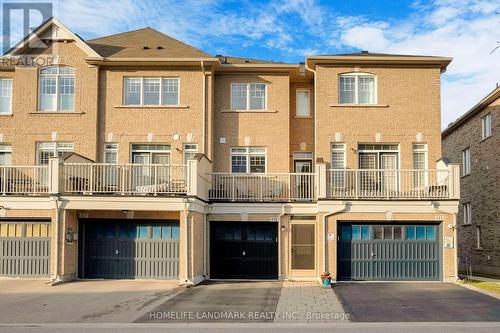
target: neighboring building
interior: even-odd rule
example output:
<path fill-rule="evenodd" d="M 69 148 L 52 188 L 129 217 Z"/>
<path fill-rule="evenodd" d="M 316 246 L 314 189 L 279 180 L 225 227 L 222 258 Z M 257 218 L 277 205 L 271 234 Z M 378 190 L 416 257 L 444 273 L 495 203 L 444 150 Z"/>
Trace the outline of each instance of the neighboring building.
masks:
<path fill-rule="evenodd" d="M 469 111 L 448 126 L 442 133 L 443 147 L 443 155 L 447 157 L 454 162 L 461 163 L 461 175 L 460 188 L 461 194 L 458 219 L 458 240 L 459 258 L 462 264 L 460 269 L 472 268 L 472 274 L 500 276 L 500 134 L 500 87 L 497 87 Z"/>
<path fill-rule="evenodd" d="M 51 18 L 6 55 L 10 57 L 27 54 L 42 58 L 57 54 L 56 65 L 39 67 L 1 66 L 0 73 L 2 92 L 0 125 L 0 252 L 0 276 L 49 276 L 65 280 L 80 278 L 145 278 L 178 279 L 180 283 L 197 283 L 207 278 L 317 279 L 324 270 L 343 280 L 453 280 L 457 278 L 455 228 L 458 199 L 458 165 L 447 165 L 441 158 L 440 113 L 440 76 L 450 62 L 451 58 L 362 53 L 306 57 L 305 64 L 289 64 L 223 56 L 214 57 L 149 28 L 85 41 Z M 47 49 L 33 51 L 27 43 L 35 37 L 49 45 Z"/>

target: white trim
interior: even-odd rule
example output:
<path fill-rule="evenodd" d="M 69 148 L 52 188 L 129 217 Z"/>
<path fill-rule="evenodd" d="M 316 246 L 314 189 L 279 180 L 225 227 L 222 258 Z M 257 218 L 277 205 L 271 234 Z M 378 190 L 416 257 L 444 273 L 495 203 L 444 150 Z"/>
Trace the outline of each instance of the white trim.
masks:
<path fill-rule="evenodd" d="M 122 89 L 122 107 L 148 107 L 152 106 L 159 107 L 177 107 L 181 106 L 180 101 L 181 86 L 181 82 L 180 77 L 158 76 L 160 77 L 148 76 L 123 76 Z M 144 104 L 144 79 L 160 79 L 159 94 L 159 104 Z M 163 83 L 164 79 L 176 79 L 178 88 L 177 99 L 177 104 L 164 104 L 163 89 Z M 139 104 L 126 104 L 126 83 L 127 79 L 140 79 Z"/>
<path fill-rule="evenodd" d="M 378 84 L 377 75 L 371 73 L 359 72 L 351 72 L 347 73 L 342 73 L 338 75 L 338 104 L 341 105 L 378 105 Z M 360 76 L 369 76 L 374 78 L 374 92 L 373 90 L 374 98 L 373 103 L 359 103 L 359 97 L 358 82 Z M 355 99 L 353 103 L 342 103 L 340 99 L 341 97 L 341 86 L 340 81 L 342 77 L 350 77 L 355 77 L 355 91 L 354 95 Z"/>
<path fill-rule="evenodd" d="M 298 88 L 297 90 L 296 88 L 295 104 L 296 108 L 295 109 L 295 117 L 298 118 L 311 118 L 311 96 L 310 89 L 302 88 Z M 307 92 L 308 97 L 307 110 L 307 115 L 299 115 L 298 112 L 298 93 L 300 92 Z"/>
<path fill-rule="evenodd" d="M 472 223 L 472 207 L 471 202 L 464 202 L 462 205 L 462 224 L 467 225 L 471 225 Z"/>
<path fill-rule="evenodd" d="M 119 155 L 119 144 L 115 142 L 106 142 L 105 144 L 104 142 L 103 157 L 103 163 L 108 163 L 106 160 L 106 153 L 109 152 L 116 152 L 116 161 L 113 163 L 118 163 Z M 114 145 L 117 147 L 113 148 L 109 148 L 105 147 L 108 145 Z"/>
<path fill-rule="evenodd" d="M 232 82 L 230 86 L 230 110 L 234 112 L 257 111 L 265 111 L 268 109 L 268 105 L 267 101 L 268 97 L 268 87 L 267 83 L 259 82 Z M 264 85 L 265 89 L 264 109 L 256 109 L 250 108 L 250 85 L 252 85 L 253 84 L 259 84 Z M 233 90 L 233 86 L 237 84 L 244 85 L 248 86 L 247 87 L 246 92 L 246 108 L 244 109 L 234 109 L 233 106 L 233 96 L 232 94 Z"/>
<path fill-rule="evenodd" d="M 461 172 L 461 176 L 465 176 L 470 174 L 471 172 L 472 167 L 471 156 L 471 151 L 470 147 L 469 147 L 462 149 L 462 155 Z"/>
<path fill-rule="evenodd" d="M 333 161 L 332 156 L 334 151 L 339 152 L 343 152 L 343 168 L 346 168 L 347 162 L 347 158 L 346 145 L 345 143 L 341 143 L 334 142 L 330 143 L 330 167 Z M 338 145 L 343 147 L 341 148 L 333 148 L 333 145 Z"/>
<path fill-rule="evenodd" d="M 488 112 L 488 113 L 481 117 L 481 140 L 484 140 L 492 136 L 492 116 L 491 112 Z M 489 133 L 487 133 L 486 129 L 489 129 Z"/>
<path fill-rule="evenodd" d="M 246 171 L 245 173 L 251 173 L 250 170 L 250 156 L 264 156 L 265 158 L 265 172 L 263 173 L 268 173 L 268 162 L 267 147 L 254 146 L 251 146 L 247 147 L 230 147 L 229 162 L 229 167 L 230 173 L 234 173 L 232 168 L 232 157 L 235 156 L 245 156 L 246 160 Z M 264 149 L 264 152 L 251 152 L 252 147 L 253 148 Z M 233 154 L 233 149 L 245 149 L 245 152 L 234 152 Z"/>
<path fill-rule="evenodd" d="M 55 65 L 53 66 L 49 66 L 43 67 L 38 70 L 38 112 L 45 112 L 64 113 L 69 112 L 67 113 L 75 112 L 76 96 L 76 85 L 77 81 L 76 79 L 75 68 L 70 66 L 64 65 Z M 56 99 L 55 108 L 48 110 L 42 110 L 41 104 L 42 100 L 42 87 L 41 82 L 43 77 L 55 77 L 55 97 Z M 60 110 L 60 104 L 59 83 L 61 77 L 73 77 L 73 108 L 68 110 Z M 57 74 L 42 74 L 42 71 L 50 68 L 57 68 Z M 73 70 L 73 74 L 61 74 L 60 71 L 61 68 L 68 68 Z"/>
<path fill-rule="evenodd" d="M 13 114 L 13 80 L 12 78 L 4 77 L 0 77 L 0 89 L 2 89 L 1 85 L 2 81 L 10 81 L 10 103 L 8 112 L 4 112 L 0 111 L 0 116 L 11 115 Z M 0 94 L 2 93 L 0 90 Z"/>

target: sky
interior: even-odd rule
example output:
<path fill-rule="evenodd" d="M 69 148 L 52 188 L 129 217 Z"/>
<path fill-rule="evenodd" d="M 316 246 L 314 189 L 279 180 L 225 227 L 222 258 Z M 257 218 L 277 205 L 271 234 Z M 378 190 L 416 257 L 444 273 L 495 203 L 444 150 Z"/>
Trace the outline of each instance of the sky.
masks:
<path fill-rule="evenodd" d="M 307 55 L 357 52 L 361 50 L 386 53 L 447 56 L 454 60 L 442 77 L 442 124 L 443 128 L 473 106 L 500 83 L 500 49 L 491 53 L 500 43 L 500 0 L 370 0 L 344 0 L 330 1 L 308 0 L 282 0 L 270 1 L 248 0 L 189 0 L 185 1 L 135 0 L 66 0 L 53 2 L 55 16 L 84 40 L 149 26 L 213 55 L 220 54 L 287 62 L 302 62 Z M 32 23 L 42 19 L 34 13 L 31 18 Z M 23 33 L 18 31 L 10 37 L 19 39 Z"/>

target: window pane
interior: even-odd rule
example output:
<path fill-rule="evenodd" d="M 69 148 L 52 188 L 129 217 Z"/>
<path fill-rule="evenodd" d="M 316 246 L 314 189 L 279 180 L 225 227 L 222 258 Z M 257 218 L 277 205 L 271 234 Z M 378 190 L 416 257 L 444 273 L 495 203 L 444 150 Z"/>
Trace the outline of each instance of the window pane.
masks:
<path fill-rule="evenodd" d="M 235 173 L 246 173 L 247 171 L 247 160 L 246 156 L 231 156 L 231 160 L 232 172 Z"/>
<path fill-rule="evenodd" d="M 373 76 L 359 76 L 358 79 L 358 103 L 363 104 L 374 104 L 375 102 L 375 84 L 374 82 L 375 80 Z"/>
<path fill-rule="evenodd" d="M 40 84 L 40 111 L 56 111 L 56 77 L 42 77 Z"/>
<path fill-rule="evenodd" d="M 427 226 L 426 229 L 426 239 L 429 240 L 434 240 L 436 239 L 436 235 L 435 228 L 434 226 Z"/>
<path fill-rule="evenodd" d="M 70 110 L 74 110 L 74 77 L 59 77 L 59 106 L 60 110 L 66 111 Z"/>
<path fill-rule="evenodd" d="M 232 103 L 231 108 L 234 110 L 243 110 L 247 109 L 247 84 L 232 84 L 231 99 Z"/>
<path fill-rule="evenodd" d="M 165 105 L 178 105 L 179 103 L 179 79 L 177 78 L 164 78 L 163 81 L 163 100 L 162 104 Z"/>
<path fill-rule="evenodd" d="M 383 227 L 379 226 L 375 226 L 373 227 L 374 231 L 374 239 L 379 240 L 383 239 Z"/>
<path fill-rule="evenodd" d="M 340 95 L 339 101 L 341 104 L 348 103 L 350 104 L 355 103 L 355 77 L 353 76 L 341 76 L 340 79 L 340 93 L 339 91 Z"/>
<path fill-rule="evenodd" d="M 342 236 L 341 236 L 343 240 L 350 240 L 351 238 L 351 227 L 347 226 L 342 226 L 341 232 L 342 234 Z"/>
<path fill-rule="evenodd" d="M 250 84 L 250 109 L 255 110 L 264 110 L 266 106 L 265 104 L 266 98 L 266 85 L 264 84 Z"/>
<path fill-rule="evenodd" d="M 361 238 L 361 230 L 360 226 L 352 226 L 352 239 L 355 240 L 360 240 Z"/>
<path fill-rule="evenodd" d="M 124 97 L 125 97 L 124 104 L 127 105 L 138 105 L 140 104 L 141 82 L 142 82 L 141 78 L 125 78 Z"/>
<path fill-rule="evenodd" d="M 394 229 L 394 240 L 401 240 L 402 238 L 402 227 L 398 226 L 395 226 Z"/>
<path fill-rule="evenodd" d="M 296 94 L 296 115 L 299 117 L 308 117 L 310 114 L 309 108 L 310 104 L 309 99 L 309 91 L 297 91 Z"/>
<path fill-rule="evenodd" d="M 384 227 L 384 239 L 392 240 L 393 238 L 393 227 L 389 226 L 385 226 L 387 227 Z"/>
<path fill-rule="evenodd" d="M 331 168 L 334 169 L 343 169 L 345 164 L 344 161 L 344 152 L 342 151 L 333 151 L 332 153 L 332 157 Z"/>
<path fill-rule="evenodd" d="M 406 239 L 409 240 L 415 240 L 415 227 L 413 226 L 407 226 L 406 229 Z"/>
<path fill-rule="evenodd" d="M 419 240 L 425 240 L 426 238 L 426 228 L 423 226 L 417 226 L 416 229 L 416 239 Z"/>
<path fill-rule="evenodd" d="M 174 239 L 179 239 L 179 226 L 176 225 L 171 227 L 171 236 L 172 234 L 171 238 Z"/>
<path fill-rule="evenodd" d="M 12 105 L 12 80 L 10 79 L 1 79 L 0 82 L 0 114 L 2 114 L 11 113 Z"/>
<path fill-rule="evenodd" d="M 160 78 L 145 78 L 143 79 L 144 89 L 143 104 L 146 105 L 159 105 L 160 103 Z"/>
<path fill-rule="evenodd" d="M 250 156 L 250 172 L 253 173 L 264 173 L 266 172 L 265 168 L 266 162 L 266 157 L 264 156 Z"/>
<path fill-rule="evenodd" d="M 366 226 L 362 226 L 361 229 L 361 239 L 364 240 L 369 240 L 371 238 L 370 235 L 370 227 Z"/>
<path fill-rule="evenodd" d="M 141 238 L 148 238 L 148 226 L 143 225 L 139 225 L 141 226 L 138 226 L 139 231 L 138 233 L 138 237 Z"/>
<path fill-rule="evenodd" d="M 160 226 L 153 226 L 152 229 L 152 238 L 158 238 L 156 239 L 162 238 L 162 227 Z"/>

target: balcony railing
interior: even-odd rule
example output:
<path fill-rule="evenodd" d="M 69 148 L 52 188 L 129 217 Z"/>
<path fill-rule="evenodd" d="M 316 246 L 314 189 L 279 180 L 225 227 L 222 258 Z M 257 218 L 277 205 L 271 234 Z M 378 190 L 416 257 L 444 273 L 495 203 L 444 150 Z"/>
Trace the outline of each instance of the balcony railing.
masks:
<path fill-rule="evenodd" d="M 77 194 L 117 194 L 130 195 L 153 194 L 181 194 L 187 192 L 187 170 L 186 165 L 144 164 L 114 164 L 92 163 L 64 163 L 62 166 L 62 190 L 64 193 Z"/>
<path fill-rule="evenodd" d="M 49 186 L 48 185 L 48 166 L 0 166 L 0 194 L 3 195 L 9 194 L 14 195 L 19 195 L 42 194 L 48 193 Z"/>
<path fill-rule="evenodd" d="M 328 172 L 328 179 L 327 194 L 328 198 L 349 199 L 446 199 L 450 198 L 450 170 L 398 170 L 336 169 L 330 169 Z"/>
<path fill-rule="evenodd" d="M 278 202 L 285 201 L 311 201 L 315 200 L 316 196 L 314 185 L 315 173 L 256 173 L 250 174 L 228 173 L 211 173 L 212 185 L 209 194 L 209 199 L 213 201 L 243 201 L 248 202 L 257 201 L 274 201 Z"/>

